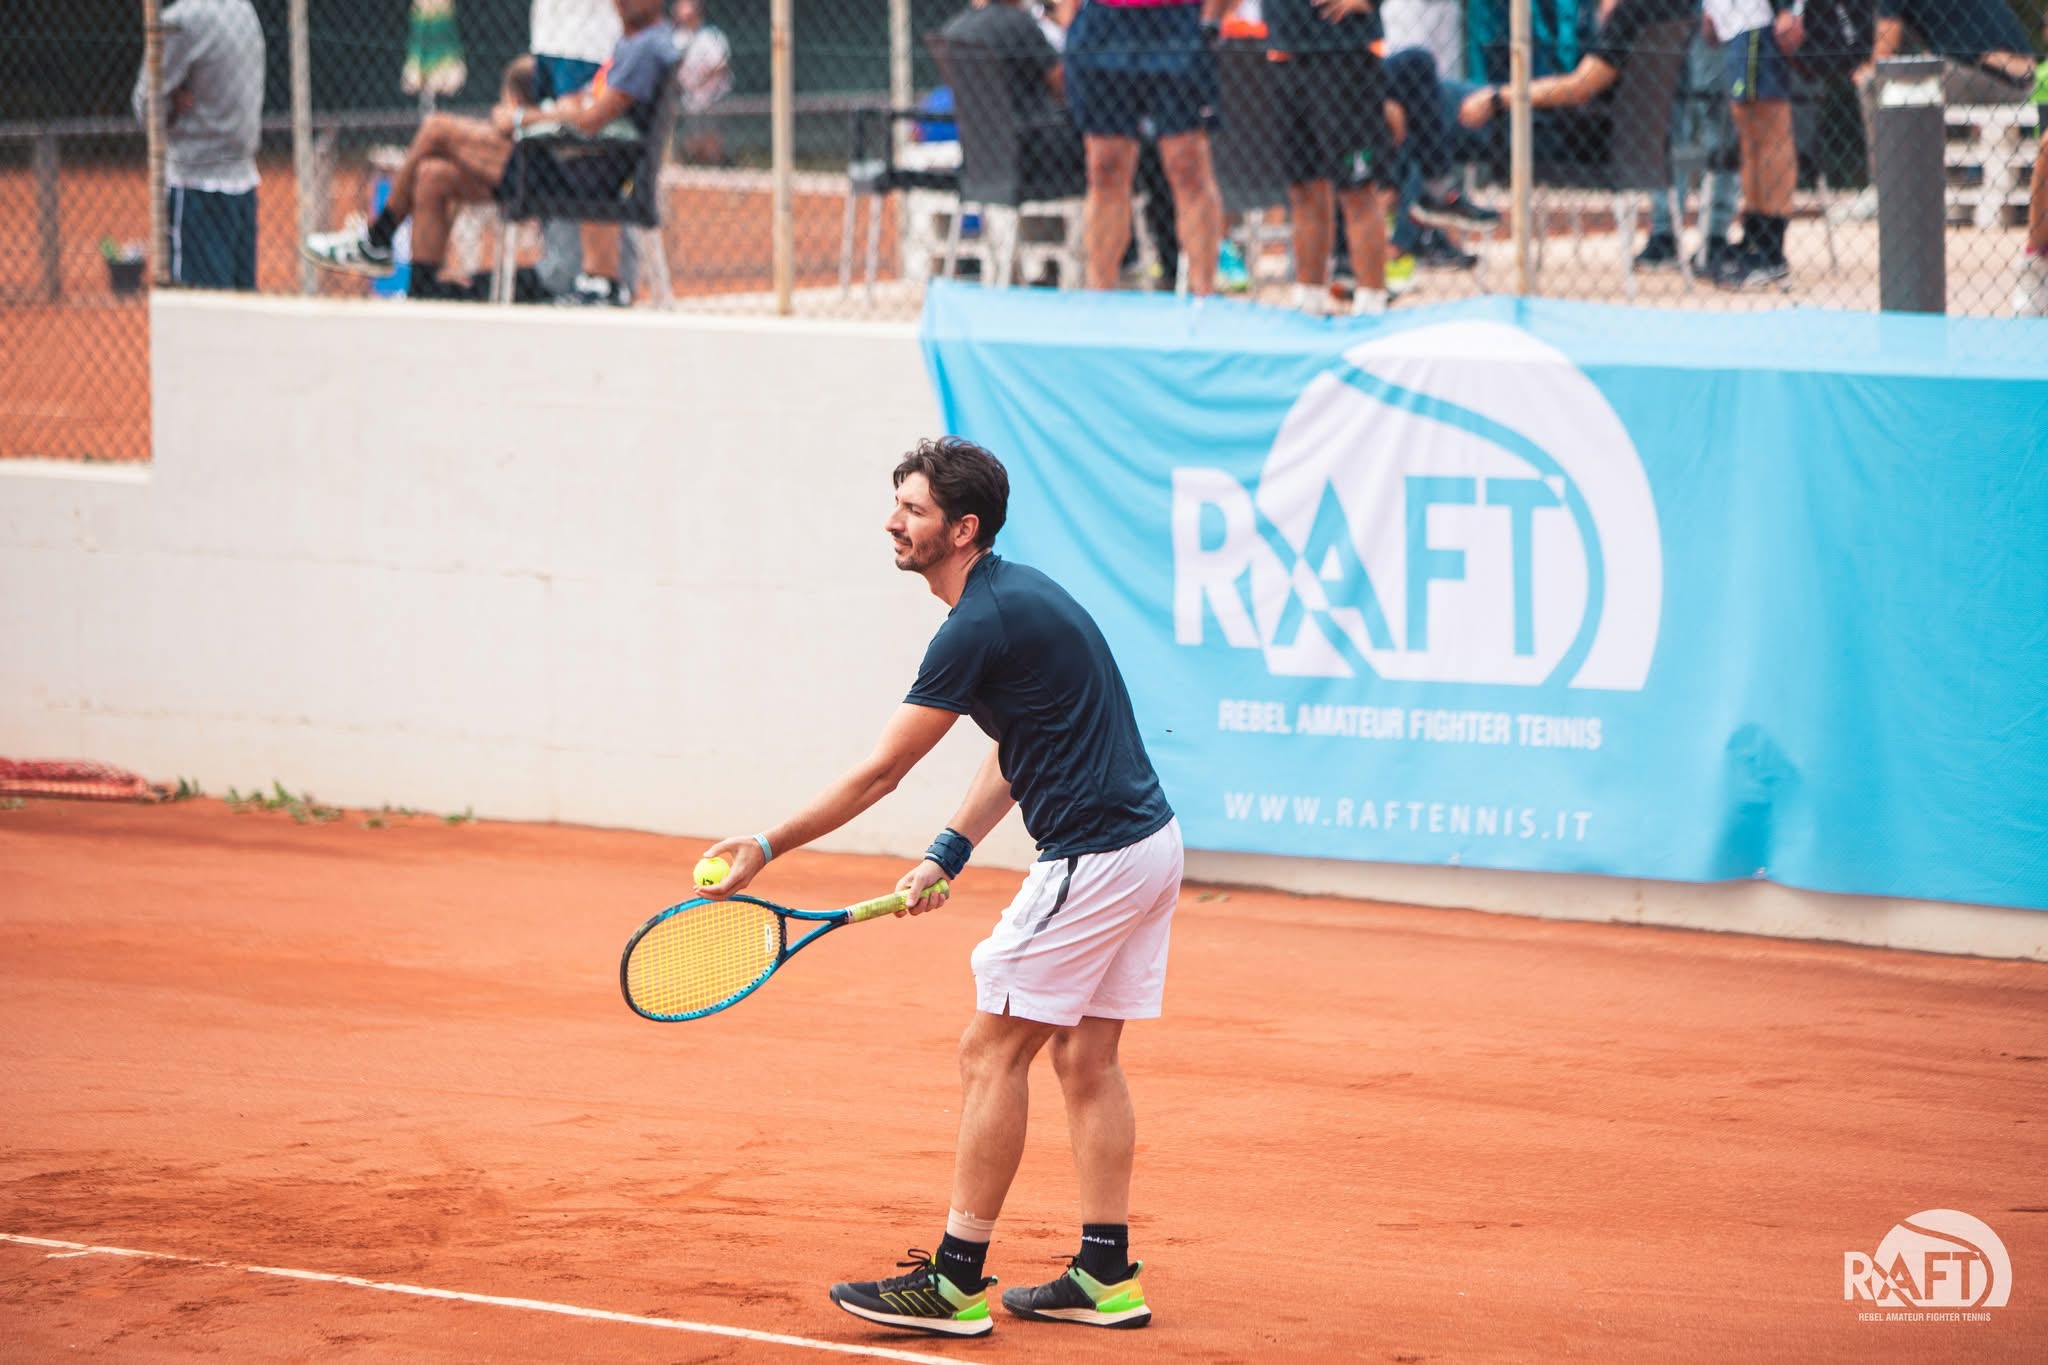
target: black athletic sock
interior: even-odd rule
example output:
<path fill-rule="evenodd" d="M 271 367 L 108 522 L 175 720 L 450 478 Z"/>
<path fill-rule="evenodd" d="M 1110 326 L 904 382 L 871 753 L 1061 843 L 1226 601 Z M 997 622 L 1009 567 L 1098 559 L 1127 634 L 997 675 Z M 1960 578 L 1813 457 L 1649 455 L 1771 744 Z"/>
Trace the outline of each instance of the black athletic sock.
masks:
<path fill-rule="evenodd" d="M 390 248 L 402 221 L 392 215 L 389 209 L 385 207 L 367 227 L 366 236 L 371 245 L 381 250 Z"/>
<path fill-rule="evenodd" d="M 1762 241 L 1761 215 L 1746 211 L 1740 215 L 1741 238 L 1743 250 L 1761 250 Z"/>
<path fill-rule="evenodd" d="M 1759 218 L 1764 227 L 1763 250 L 1768 260 L 1775 264 L 1785 264 L 1784 241 L 1789 219 L 1782 215 L 1766 215 Z"/>
<path fill-rule="evenodd" d="M 1113 1284 L 1125 1278 L 1129 1272 L 1128 1247 L 1128 1224 L 1083 1224 L 1080 1255 L 1080 1267 L 1100 1283 Z"/>
<path fill-rule="evenodd" d="M 439 281 L 440 263 L 413 260 L 410 265 L 407 283 L 407 297 L 413 299 L 441 299 L 449 297 L 449 289 Z"/>
<path fill-rule="evenodd" d="M 978 1292 L 985 1283 L 984 1267 L 988 1246 L 987 1242 L 973 1242 L 958 1238 L 950 1234 L 943 1235 L 936 1257 L 937 1267 L 955 1287 L 967 1293 Z"/>

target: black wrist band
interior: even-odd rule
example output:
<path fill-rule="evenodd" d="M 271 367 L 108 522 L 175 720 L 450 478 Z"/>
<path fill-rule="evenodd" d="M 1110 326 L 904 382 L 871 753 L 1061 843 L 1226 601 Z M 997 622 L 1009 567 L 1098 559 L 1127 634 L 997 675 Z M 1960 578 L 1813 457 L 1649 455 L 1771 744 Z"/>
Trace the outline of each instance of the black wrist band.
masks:
<path fill-rule="evenodd" d="M 1494 86 L 1492 96 L 1492 109 L 1495 116 L 1499 116 L 1508 112 L 1509 107 L 1505 92 L 1500 86 Z"/>
<path fill-rule="evenodd" d="M 938 865 L 946 874 L 948 878 L 957 878 L 969 861 L 974 845 L 963 835 L 949 827 L 934 839 L 924 858 Z"/>

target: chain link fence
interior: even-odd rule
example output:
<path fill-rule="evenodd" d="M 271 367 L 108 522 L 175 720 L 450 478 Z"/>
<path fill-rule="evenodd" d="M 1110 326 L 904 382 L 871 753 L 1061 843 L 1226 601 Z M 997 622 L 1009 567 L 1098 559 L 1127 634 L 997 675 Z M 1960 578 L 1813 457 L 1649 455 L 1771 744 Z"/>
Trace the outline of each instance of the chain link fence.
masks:
<path fill-rule="evenodd" d="M 2040 194 L 2042 0 L 1241 0 L 1223 7 L 886 0 L 180 0 L 161 3 L 162 213 L 151 215 L 147 18 L 160 0 L 17 0 L 0 114 L 0 453 L 135 460 L 148 457 L 147 287 L 176 285 L 338 296 L 612 303 L 837 317 L 914 317 L 927 279 L 943 272 L 996 284 L 1209 290 L 1318 311 L 1515 292 L 1705 309 L 1890 308 L 1995 316 L 2048 309 L 2031 200 Z M 591 195 L 625 203 L 626 228 L 576 226 Z M 637 159 L 602 142 L 621 127 L 660 153 Z M 566 140 L 513 152 L 538 126 L 567 123 Z M 497 194 L 517 182 L 522 220 L 507 234 Z M 1093 198 L 1082 129 L 1097 135 Z M 778 70 L 788 97 L 778 138 Z"/>

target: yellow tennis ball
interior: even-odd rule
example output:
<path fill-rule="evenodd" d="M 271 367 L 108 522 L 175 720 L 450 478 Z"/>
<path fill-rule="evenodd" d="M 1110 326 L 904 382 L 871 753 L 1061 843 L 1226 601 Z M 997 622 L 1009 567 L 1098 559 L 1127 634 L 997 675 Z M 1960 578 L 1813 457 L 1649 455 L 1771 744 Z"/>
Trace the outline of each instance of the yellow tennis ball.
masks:
<path fill-rule="evenodd" d="M 712 856 L 702 859 L 696 864 L 693 874 L 694 884 L 700 888 L 715 885 L 725 880 L 731 870 L 729 862 L 721 857 Z"/>

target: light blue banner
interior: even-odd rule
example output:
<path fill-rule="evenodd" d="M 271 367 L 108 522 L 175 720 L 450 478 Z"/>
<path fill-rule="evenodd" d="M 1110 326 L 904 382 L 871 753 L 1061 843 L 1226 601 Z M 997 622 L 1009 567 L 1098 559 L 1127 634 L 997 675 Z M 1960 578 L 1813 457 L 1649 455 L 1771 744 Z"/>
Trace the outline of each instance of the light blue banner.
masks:
<path fill-rule="evenodd" d="M 2048 908 L 2048 324 L 1826 313 L 1678 314 L 1551 301 L 1471 300 L 1364 321 L 1325 321 L 1234 302 L 940 286 L 928 294 L 924 343 L 947 424 L 1005 458 L 1014 486 L 1002 552 L 1050 572 L 1096 614 L 1123 665 L 1152 754 L 1193 847 L 1360 860 L 1585 872 L 1697 881 L 1755 877 L 1844 892 Z"/>

